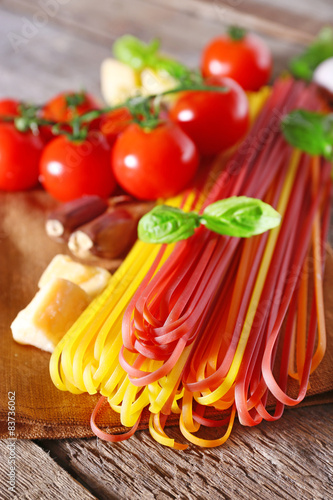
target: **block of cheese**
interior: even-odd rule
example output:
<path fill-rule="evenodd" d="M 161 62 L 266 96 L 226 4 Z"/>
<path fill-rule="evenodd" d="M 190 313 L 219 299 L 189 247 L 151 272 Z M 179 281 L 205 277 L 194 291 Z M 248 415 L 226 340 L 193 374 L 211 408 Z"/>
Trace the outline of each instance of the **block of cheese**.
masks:
<path fill-rule="evenodd" d="M 56 277 L 68 280 L 80 286 L 88 295 L 90 299 L 92 299 L 103 291 L 107 284 L 111 276 L 111 275 L 107 270 L 100 267 L 84 265 L 75 261 L 66 255 L 58 254 L 53 259 L 45 270 L 40 279 L 38 284 L 39 288 L 43 287 Z"/>
<path fill-rule="evenodd" d="M 103 97 L 107 104 L 112 105 L 116 105 L 122 103 L 128 98 L 136 94 L 141 84 L 139 74 L 129 66 L 120 61 L 111 58 L 107 58 L 102 62 L 101 69 L 101 89 Z"/>
<path fill-rule="evenodd" d="M 147 95 L 158 94 L 174 88 L 177 86 L 177 81 L 165 71 L 156 71 L 148 67 L 141 72 L 141 78 L 142 94 Z"/>
<path fill-rule="evenodd" d="M 39 290 L 28 306 L 19 312 L 12 324 L 11 327 L 14 340 L 22 344 L 27 344 L 32 345 L 45 351 L 52 352 L 57 344 L 88 305 L 90 300 L 86 292 L 76 284 L 61 278 L 53 278 Z"/>

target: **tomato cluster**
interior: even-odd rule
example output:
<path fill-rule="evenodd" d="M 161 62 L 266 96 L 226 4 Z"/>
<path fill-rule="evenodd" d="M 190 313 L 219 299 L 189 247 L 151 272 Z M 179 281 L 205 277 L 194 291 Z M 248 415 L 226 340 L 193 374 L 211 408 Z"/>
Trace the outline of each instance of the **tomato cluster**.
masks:
<path fill-rule="evenodd" d="M 244 136 L 249 125 L 248 101 L 244 89 L 255 89 L 267 82 L 270 68 L 256 68 L 255 59 L 264 60 L 265 53 L 257 39 L 248 35 L 246 39 L 236 43 L 224 38 L 213 41 L 203 52 L 202 69 L 205 85 L 210 85 L 210 90 L 187 90 L 176 95 L 168 109 L 153 127 L 142 124 L 129 108 L 125 107 L 107 112 L 101 111 L 97 118 L 87 121 L 85 135 L 73 136 L 74 122 L 81 116 L 98 109 L 98 105 L 94 98 L 85 92 L 78 93 L 68 92 L 57 95 L 38 110 L 39 126 L 22 129 L 17 125 L 19 120 L 26 118 L 18 101 L 10 99 L 0 101 L 0 189 L 12 191 L 32 188 L 39 182 L 57 200 L 68 201 L 86 194 L 96 194 L 107 199 L 118 186 L 138 199 L 154 199 L 173 196 L 189 184 L 198 169 L 200 156 L 215 155 L 233 146 Z M 229 59 L 228 64 L 221 62 L 222 57 Z M 57 131 L 50 125 L 61 124 Z"/>

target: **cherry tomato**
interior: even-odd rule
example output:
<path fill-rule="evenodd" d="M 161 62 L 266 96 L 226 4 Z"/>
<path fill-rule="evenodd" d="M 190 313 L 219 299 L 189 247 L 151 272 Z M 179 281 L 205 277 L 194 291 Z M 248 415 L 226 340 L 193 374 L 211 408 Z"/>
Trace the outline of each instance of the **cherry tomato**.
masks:
<path fill-rule="evenodd" d="M 58 122 L 70 122 L 75 116 L 84 114 L 95 109 L 99 108 L 98 104 L 90 94 L 83 92 L 78 93 L 72 92 L 62 92 L 51 99 L 46 103 L 41 112 L 41 117 L 47 120 Z M 52 134 L 51 127 L 47 126 L 42 126 L 40 129 L 42 135 L 46 142 L 54 138 L 54 135 Z M 99 128 L 100 119 L 97 119 L 92 121 L 89 125 L 90 130 Z M 70 129 L 68 126 L 68 132 Z"/>
<path fill-rule="evenodd" d="M 226 35 L 213 39 L 205 48 L 202 54 L 201 65 L 201 69 L 203 77 L 216 76 L 226 76 L 234 79 L 242 86 L 244 90 L 255 91 L 267 83 L 270 77 L 272 66 L 272 56 L 270 51 L 265 42 L 259 37 L 253 34 L 245 34 L 241 39 L 233 39 L 231 35 Z"/>
<path fill-rule="evenodd" d="M 127 126 L 131 123 L 132 119 L 132 115 L 127 108 L 120 108 L 105 114 L 101 119 L 100 129 L 103 134 L 107 139 L 110 145 L 113 145 L 119 134 L 125 130 Z"/>
<path fill-rule="evenodd" d="M 160 125 L 149 132 L 136 124 L 130 124 L 118 138 L 113 148 L 112 159 L 113 171 L 118 182 L 127 192 L 140 199 L 149 199 L 166 198 L 174 195 L 183 189 L 194 176 L 198 166 L 198 155 L 196 147 L 192 141 L 177 125 L 170 123 Z"/>
<path fill-rule="evenodd" d="M 12 99 L 4 99 L 0 100 L 0 121 L 3 116 L 19 116 L 19 110 L 18 108 L 20 104 L 19 101 Z"/>
<path fill-rule="evenodd" d="M 42 114 L 45 119 L 56 121 L 70 121 L 77 115 L 81 115 L 99 107 L 92 96 L 84 92 L 80 93 L 70 92 L 62 92 L 47 102 L 43 109 Z"/>
<path fill-rule="evenodd" d="M 69 201 L 83 196 L 84 195 L 94 194 L 104 198 L 108 197 L 114 190 L 116 186 L 115 180 L 110 165 L 110 147 L 102 134 L 97 131 L 91 131 L 84 141 L 74 142 L 63 135 L 59 136 L 50 142 L 45 148 L 42 155 L 40 165 L 40 180 L 44 188 L 55 198 L 60 201 Z"/>
<path fill-rule="evenodd" d="M 177 123 L 194 142 L 197 146 L 200 153 L 204 155 L 211 155 L 216 154 L 234 145 L 243 137 L 247 130 L 249 125 L 249 108 L 247 96 L 241 87 L 233 80 L 229 78 L 222 78 L 212 77 L 206 81 L 207 84 L 227 87 L 228 91 L 224 92 L 202 91 L 190 91 L 182 93 L 180 97 L 170 111 L 170 118 Z"/>
<path fill-rule="evenodd" d="M 42 140 L 39 135 L 35 136 L 30 132 L 19 132 L 12 123 L 0 123 L 0 189 L 8 191 L 16 191 L 28 189 L 34 187 L 38 182 L 39 166 L 39 162 L 42 151 L 44 145 Z"/>

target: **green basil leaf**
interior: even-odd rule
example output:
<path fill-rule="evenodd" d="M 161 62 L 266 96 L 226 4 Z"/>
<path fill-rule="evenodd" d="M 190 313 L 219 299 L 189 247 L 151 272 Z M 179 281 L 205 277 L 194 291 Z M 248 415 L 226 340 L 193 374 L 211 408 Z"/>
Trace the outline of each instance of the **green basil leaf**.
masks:
<path fill-rule="evenodd" d="M 148 44 L 131 35 L 124 35 L 116 40 L 113 46 L 113 51 L 114 55 L 117 59 L 130 66 L 134 69 L 140 71 L 147 67 L 151 68 L 158 71 L 165 71 L 171 76 L 178 80 L 182 80 L 190 75 L 191 71 L 183 64 L 171 58 L 165 56 L 159 53 L 160 43 L 158 39 L 154 39 Z"/>
<path fill-rule="evenodd" d="M 281 220 L 280 214 L 271 206 L 258 199 L 241 196 L 237 197 L 236 196 L 218 201 L 208 206 L 200 217 L 200 222 L 205 225 L 208 229 L 220 234 L 245 238 L 262 233 L 279 225 Z"/>
<path fill-rule="evenodd" d="M 325 60 L 333 56 L 333 29 L 330 27 L 325 27 L 320 32 L 312 44 L 308 46 L 306 50 L 299 56 L 295 57 L 290 61 L 289 66 L 291 73 L 296 77 L 307 81 L 311 81 L 314 71 L 319 64 Z"/>
<path fill-rule="evenodd" d="M 297 148 L 311 155 L 321 155 L 330 160 L 333 160 L 333 114 L 325 114 L 301 110 L 295 110 L 288 114 L 282 119 L 281 124 L 283 134 L 288 143 Z"/>
<path fill-rule="evenodd" d="M 188 213 L 184 212 L 180 209 L 164 205 L 160 205 L 155 207 L 141 218 L 138 225 L 138 236 L 140 240 L 149 243 L 172 243 L 186 239 L 193 235 L 195 230 L 200 224 L 198 215 L 193 212 Z"/>
<path fill-rule="evenodd" d="M 113 53 L 116 58 L 136 70 L 142 70 L 144 67 L 149 66 L 150 60 L 154 59 L 160 47 L 160 42 L 156 39 L 153 40 L 148 44 L 131 35 L 124 35 L 116 40 L 113 45 Z"/>
<path fill-rule="evenodd" d="M 187 67 L 181 63 L 175 60 L 160 56 L 156 60 L 154 63 L 154 69 L 158 71 L 165 71 L 171 76 L 178 80 L 182 80 L 190 76 L 191 72 Z"/>

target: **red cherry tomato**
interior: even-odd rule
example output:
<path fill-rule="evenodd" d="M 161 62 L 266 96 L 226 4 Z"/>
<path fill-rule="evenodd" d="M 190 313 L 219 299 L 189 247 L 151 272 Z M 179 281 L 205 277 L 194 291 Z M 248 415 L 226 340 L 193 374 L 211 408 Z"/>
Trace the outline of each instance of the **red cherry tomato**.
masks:
<path fill-rule="evenodd" d="M 118 137 L 112 152 L 112 163 L 115 176 L 120 185 L 129 193 L 140 199 L 149 199 L 166 198 L 174 195 L 183 189 L 194 176 L 198 166 L 198 155 L 196 147 L 192 141 L 177 125 L 169 123 L 159 125 L 155 130 L 147 131 L 136 124 L 132 124 Z"/>
<path fill-rule="evenodd" d="M 51 141 L 45 148 L 42 155 L 40 163 L 40 180 L 44 188 L 55 198 L 60 201 L 69 201 L 86 195 L 93 194 L 106 198 L 112 193 L 116 186 L 115 180 L 110 165 L 110 147 L 101 133 L 97 131 L 92 131 L 84 141 L 74 142 L 62 135 Z"/>
<path fill-rule="evenodd" d="M 132 120 L 132 116 L 127 108 L 120 108 L 105 114 L 101 119 L 100 129 L 103 134 L 107 139 L 110 145 L 113 145 L 119 134 L 125 130 Z"/>
<path fill-rule="evenodd" d="M 236 40 L 230 36 L 226 35 L 213 39 L 205 48 L 202 54 L 201 65 L 201 69 L 203 77 L 216 76 L 226 76 L 234 79 L 246 90 L 255 91 L 267 83 L 270 77 L 272 66 L 272 56 L 270 51 L 265 42 L 259 37 L 253 34 L 245 34 L 243 38 Z"/>
<path fill-rule="evenodd" d="M 0 100 L 0 121 L 3 116 L 19 116 L 19 110 L 18 108 L 20 104 L 19 101 L 12 99 L 4 99 Z"/>
<path fill-rule="evenodd" d="M 42 151 L 44 145 L 42 140 L 39 135 L 35 136 L 30 132 L 20 132 L 10 123 L 0 123 L 0 189 L 8 191 L 16 191 L 28 189 L 34 187 L 38 182 L 39 166 L 39 162 Z"/>
<path fill-rule="evenodd" d="M 234 145 L 243 137 L 247 130 L 249 125 L 249 108 L 247 96 L 241 87 L 233 80 L 229 78 L 215 78 L 207 79 L 207 84 L 227 87 L 229 91 L 223 92 L 201 91 L 190 91 L 182 93 L 180 97 L 170 111 L 170 118 L 177 123 L 194 142 L 197 146 L 200 153 L 204 155 L 211 155 L 216 154 Z"/>
<path fill-rule="evenodd" d="M 81 115 L 99 107 L 93 97 L 86 93 L 62 92 L 47 102 L 43 109 L 42 114 L 45 119 L 57 121 L 70 121 L 77 115 Z"/>
<path fill-rule="evenodd" d="M 71 92 L 62 92 L 51 99 L 46 103 L 41 112 L 41 117 L 47 120 L 58 122 L 70 122 L 75 116 L 84 114 L 95 109 L 99 108 L 98 104 L 90 94 L 83 92 L 79 93 Z M 51 127 L 47 126 L 42 126 L 40 129 L 42 135 L 46 142 L 54 138 L 54 135 L 52 134 Z M 100 123 L 99 118 L 90 122 L 89 127 L 90 130 L 98 128 Z"/>

